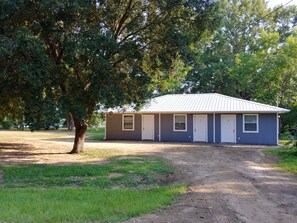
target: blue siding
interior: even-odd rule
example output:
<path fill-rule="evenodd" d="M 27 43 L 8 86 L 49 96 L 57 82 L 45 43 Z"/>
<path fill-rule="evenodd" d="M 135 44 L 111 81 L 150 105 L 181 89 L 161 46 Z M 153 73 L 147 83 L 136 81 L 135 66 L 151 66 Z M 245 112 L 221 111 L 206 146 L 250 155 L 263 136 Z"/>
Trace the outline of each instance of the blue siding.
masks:
<path fill-rule="evenodd" d="M 243 114 L 236 114 L 236 140 L 238 144 L 254 144 L 277 145 L 277 114 L 259 114 L 259 133 L 243 133 Z M 135 114 L 135 131 L 122 131 L 122 114 L 107 114 L 106 125 L 107 126 L 106 133 L 106 138 L 109 139 L 132 140 L 141 140 L 142 126 L 141 114 Z M 193 142 L 193 114 L 187 114 L 187 131 L 184 132 L 180 131 L 173 131 L 173 114 L 161 114 L 161 141 L 180 142 Z M 221 143 L 221 114 L 215 114 L 215 143 Z M 208 124 L 208 142 L 213 144 L 213 114 L 208 114 L 207 118 Z M 159 141 L 159 114 L 154 114 L 154 127 L 155 131 L 154 136 L 155 141 Z"/>
<path fill-rule="evenodd" d="M 273 145 L 277 145 L 277 115 L 275 114 L 259 114 L 259 132 L 257 133 L 243 133 L 243 115 L 239 113 L 236 117 L 237 127 L 237 143 L 240 144 L 260 144 Z"/>
<path fill-rule="evenodd" d="M 220 143 L 221 141 L 221 116 L 220 114 L 216 114 L 215 117 L 215 143 Z"/>
<path fill-rule="evenodd" d="M 211 143 L 213 142 L 213 115 L 211 114 L 209 114 L 207 115 L 208 119 L 207 117 L 208 125 L 208 142 Z"/>
<path fill-rule="evenodd" d="M 183 142 L 192 142 L 193 140 L 193 115 L 187 115 L 187 131 L 183 132 L 184 131 L 174 131 L 173 128 L 173 114 L 162 114 L 161 117 L 161 137 L 162 141 Z"/>

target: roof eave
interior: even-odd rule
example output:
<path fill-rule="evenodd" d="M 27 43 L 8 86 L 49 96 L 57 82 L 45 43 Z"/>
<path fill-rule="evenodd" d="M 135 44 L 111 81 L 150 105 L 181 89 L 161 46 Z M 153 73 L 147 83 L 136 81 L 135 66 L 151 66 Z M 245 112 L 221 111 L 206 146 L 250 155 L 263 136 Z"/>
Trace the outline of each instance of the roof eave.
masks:
<path fill-rule="evenodd" d="M 237 111 L 140 111 L 136 113 L 160 113 L 164 114 L 181 113 L 187 114 L 198 113 L 204 114 L 206 113 L 211 114 L 215 113 L 216 114 L 234 114 L 251 113 L 249 114 L 256 113 L 269 113 L 273 114 L 278 113 L 286 113 L 290 111 L 285 109 L 284 110 L 272 111 Z"/>
<path fill-rule="evenodd" d="M 175 113 L 186 114 L 251 114 L 256 113 L 260 114 L 270 113 L 268 114 L 285 113 L 290 112 L 290 110 L 286 109 L 281 109 L 283 110 L 269 111 L 256 111 L 258 110 L 250 111 L 140 111 L 107 111 L 103 113 L 107 114 L 111 113 L 120 114 L 128 113 L 137 114 L 153 114 L 151 113 L 157 114 L 161 113 L 162 114 L 171 114 Z"/>

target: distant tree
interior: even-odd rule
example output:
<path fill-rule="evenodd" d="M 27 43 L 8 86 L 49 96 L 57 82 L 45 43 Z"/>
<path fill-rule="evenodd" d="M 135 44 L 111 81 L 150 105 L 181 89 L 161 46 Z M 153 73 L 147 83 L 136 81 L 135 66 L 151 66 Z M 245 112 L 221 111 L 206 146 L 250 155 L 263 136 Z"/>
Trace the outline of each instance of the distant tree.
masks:
<path fill-rule="evenodd" d="M 251 52 L 254 48 L 258 37 L 263 27 L 267 26 L 267 18 L 264 17 L 269 11 L 264 0 L 231 0 L 219 0 L 218 9 L 215 15 L 216 27 L 213 33 L 208 37 L 204 38 L 204 42 L 200 42 L 193 48 L 199 50 L 193 51 L 193 59 L 189 61 L 193 69 L 186 75 L 186 81 L 183 86 L 182 91 L 195 93 L 196 92 L 215 92 L 240 97 L 247 99 L 251 99 L 251 92 L 247 91 L 246 92 L 240 91 L 237 87 L 238 83 L 230 74 L 230 69 L 235 62 L 237 54 Z"/>
<path fill-rule="evenodd" d="M 199 39 L 210 24 L 208 18 L 209 12 L 212 8 L 212 1 L 176 0 L 84 0 L 77 1 L 67 0 L 46 0 L 42 1 L 30 0 L 2 0 L 0 4 L 0 109 L 1 113 L 23 113 L 33 119 L 41 119 L 48 106 L 40 106 L 49 101 L 60 109 L 71 114 L 73 118 L 75 127 L 75 138 L 72 153 L 82 152 L 88 120 L 92 117 L 93 112 L 99 106 L 111 107 L 132 104 L 137 108 L 156 91 L 163 91 L 169 88 L 172 80 L 179 79 L 182 62 L 187 55 L 188 49 L 192 42 Z"/>
<path fill-rule="evenodd" d="M 297 128 L 297 103 L 295 104 L 290 106 L 290 112 L 288 113 L 283 114 L 282 117 L 282 122 L 283 126 L 287 127 L 288 128 Z"/>
<path fill-rule="evenodd" d="M 186 92 L 216 92 L 251 100 L 287 107 L 294 105 L 297 96 L 296 85 L 297 72 L 296 67 L 297 62 L 296 57 L 297 53 L 296 46 L 297 7 L 293 6 L 269 9 L 263 0 L 256 0 L 252 1 L 244 0 L 231 0 L 233 1 L 220 0 L 218 5 L 217 20 L 220 20 L 210 38 L 205 38 L 203 43 L 196 46 L 200 46 L 190 63 L 192 64 L 192 69 L 187 75 L 181 91 Z"/>
<path fill-rule="evenodd" d="M 293 111 L 289 114 L 283 116 L 282 122 L 283 126 L 292 126 L 295 122 L 292 120 L 297 120 L 295 109 L 297 97 L 297 62 L 296 58 L 297 52 L 296 44 L 297 22 L 297 6 L 293 6 L 269 8 L 264 0 L 234 0 L 230 1 L 224 0 L 219 0 L 218 9 L 215 15 L 215 30 L 192 47 L 192 53 L 190 58 L 186 64 L 190 65 L 192 69 L 187 73 L 185 81 L 176 91 L 189 93 L 204 92 L 215 92 L 250 100 L 261 102 L 288 108 Z"/>
<path fill-rule="evenodd" d="M 103 124 L 105 119 L 104 114 L 104 113 L 96 111 L 95 110 L 90 120 L 89 121 L 88 125 L 92 127 L 93 128 L 99 128 L 101 124 L 102 125 Z"/>
<path fill-rule="evenodd" d="M 289 37 L 294 31 L 294 27 L 297 27 L 297 6 L 295 5 L 291 5 L 287 7 L 281 7 L 277 6 L 274 8 L 275 12 L 271 15 L 271 27 L 274 32 L 278 32 L 280 35 L 280 42 L 284 42 L 288 36 Z M 278 10 L 275 9 L 279 8 L 278 9 Z"/>
<path fill-rule="evenodd" d="M 289 107 L 295 103 L 297 98 L 297 36 L 293 34 L 285 39 L 287 40 L 281 44 L 279 42 L 281 36 L 277 33 L 266 34 L 263 30 L 260 40 L 259 38 L 258 49 L 252 53 L 242 53 L 237 55 L 234 66 L 230 69 L 233 76 L 240 83 L 239 88 L 242 91 L 251 91 L 253 99 L 275 105 Z"/>

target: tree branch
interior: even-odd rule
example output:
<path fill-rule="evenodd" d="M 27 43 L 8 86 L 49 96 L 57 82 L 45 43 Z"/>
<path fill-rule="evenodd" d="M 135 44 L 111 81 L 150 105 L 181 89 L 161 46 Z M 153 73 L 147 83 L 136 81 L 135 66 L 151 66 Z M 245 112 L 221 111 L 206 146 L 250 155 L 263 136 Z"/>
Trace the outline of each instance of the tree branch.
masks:
<path fill-rule="evenodd" d="M 131 9 L 131 5 L 133 0 L 129 0 L 129 1 L 124 13 L 121 18 L 118 25 L 117 29 L 115 33 L 115 38 L 117 38 L 120 33 L 121 28 L 124 23 L 128 17 L 128 15 Z"/>
<path fill-rule="evenodd" d="M 130 33 L 121 40 L 120 43 L 121 44 L 127 40 L 129 38 L 134 35 L 135 35 L 144 30 L 147 29 L 155 23 L 160 16 L 162 14 L 160 14 L 156 16 L 151 23 L 146 24 L 146 25 Z"/>

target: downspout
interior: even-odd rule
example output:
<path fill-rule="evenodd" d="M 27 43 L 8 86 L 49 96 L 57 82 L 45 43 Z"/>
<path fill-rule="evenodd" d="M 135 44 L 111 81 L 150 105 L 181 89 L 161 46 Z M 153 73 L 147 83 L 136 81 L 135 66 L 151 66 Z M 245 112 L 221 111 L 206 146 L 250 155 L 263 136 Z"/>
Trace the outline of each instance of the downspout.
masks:
<path fill-rule="evenodd" d="M 140 116 L 141 114 L 141 139 L 143 142 L 143 136 L 144 132 L 143 134 L 144 130 L 143 118 L 143 114 L 141 112 Z"/>
<path fill-rule="evenodd" d="M 107 115 L 105 112 L 105 133 L 104 140 L 106 140 L 107 130 Z"/>
<path fill-rule="evenodd" d="M 213 113 L 213 143 L 215 143 L 215 113 Z"/>
<path fill-rule="evenodd" d="M 159 113 L 159 141 L 161 141 L 161 113 Z"/>
<path fill-rule="evenodd" d="M 279 143 L 279 115 L 280 114 L 276 113 L 276 120 L 277 124 L 276 122 L 277 126 L 276 136 L 277 138 L 277 146 Z"/>

